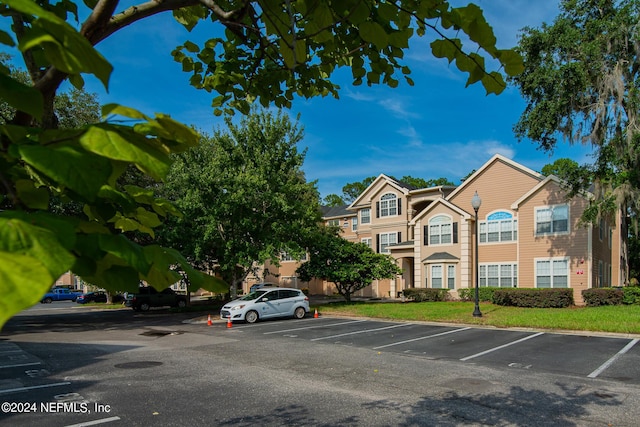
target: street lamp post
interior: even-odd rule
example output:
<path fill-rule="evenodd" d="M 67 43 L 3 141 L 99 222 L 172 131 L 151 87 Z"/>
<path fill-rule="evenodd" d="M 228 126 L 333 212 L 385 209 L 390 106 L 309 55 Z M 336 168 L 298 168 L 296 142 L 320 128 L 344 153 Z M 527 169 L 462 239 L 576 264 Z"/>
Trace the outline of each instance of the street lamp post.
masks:
<path fill-rule="evenodd" d="M 478 245 L 479 238 L 478 233 L 478 211 L 481 205 L 481 199 L 476 191 L 472 198 L 471 203 L 475 213 L 475 251 L 474 255 L 475 261 L 475 306 L 473 314 L 473 317 L 483 317 L 479 307 L 479 268 Z"/>

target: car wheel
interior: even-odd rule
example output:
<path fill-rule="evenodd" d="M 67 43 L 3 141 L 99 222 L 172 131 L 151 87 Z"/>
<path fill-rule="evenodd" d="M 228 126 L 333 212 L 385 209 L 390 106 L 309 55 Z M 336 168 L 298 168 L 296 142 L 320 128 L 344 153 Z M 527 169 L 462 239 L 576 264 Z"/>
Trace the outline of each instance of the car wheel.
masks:
<path fill-rule="evenodd" d="M 186 307 L 186 301 L 182 300 L 179 300 L 177 304 L 178 309 L 179 308 L 183 308 Z"/>
<path fill-rule="evenodd" d="M 44 303 L 48 303 L 46 304 L 52 303 L 52 298 L 48 297 L 44 299 Z"/>
<path fill-rule="evenodd" d="M 245 315 L 245 321 L 248 323 L 254 323 L 258 320 L 258 316 L 259 317 L 257 312 L 252 310 L 252 311 L 247 312 Z"/>
<path fill-rule="evenodd" d="M 142 303 L 141 305 L 140 303 L 139 309 L 142 311 L 148 311 L 150 309 L 150 305 L 147 303 Z"/>
<path fill-rule="evenodd" d="M 297 319 L 303 319 L 306 315 L 306 311 L 303 307 L 299 307 L 295 309 L 294 313 L 294 317 Z"/>

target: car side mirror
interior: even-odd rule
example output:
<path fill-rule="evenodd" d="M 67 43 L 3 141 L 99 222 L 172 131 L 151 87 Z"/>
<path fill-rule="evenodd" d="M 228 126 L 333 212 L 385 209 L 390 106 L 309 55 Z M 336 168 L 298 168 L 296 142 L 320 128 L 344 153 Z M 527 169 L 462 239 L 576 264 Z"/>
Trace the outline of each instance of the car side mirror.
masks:
<path fill-rule="evenodd" d="M 262 298 L 258 301 L 261 302 L 265 302 L 269 301 L 269 298 L 265 297 Z"/>

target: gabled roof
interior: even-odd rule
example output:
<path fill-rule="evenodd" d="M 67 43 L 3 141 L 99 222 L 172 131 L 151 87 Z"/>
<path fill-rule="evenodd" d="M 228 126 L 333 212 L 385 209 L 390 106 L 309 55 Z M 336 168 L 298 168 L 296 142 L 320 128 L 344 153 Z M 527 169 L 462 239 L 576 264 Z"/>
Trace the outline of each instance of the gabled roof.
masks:
<path fill-rule="evenodd" d="M 432 254 L 421 261 L 423 263 L 427 262 L 444 261 L 457 261 L 461 259 L 447 252 L 438 252 Z"/>
<path fill-rule="evenodd" d="M 550 182 L 554 182 L 560 186 L 562 186 L 563 182 L 561 179 L 554 175 L 549 175 L 543 180 L 527 192 L 521 197 L 512 203 L 511 209 L 517 210 L 521 204 L 544 187 Z M 590 197 L 591 193 L 584 192 L 580 194 L 584 197 Z"/>
<path fill-rule="evenodd" d="M 432 203 L 416 215 L 409 223 L 409 225 L 415 225 L 417 221 L 421 219 L 437 205 L 442 204 L 446 206 L 453 211 L 458 213 L 466 219 L 471 218 L 471 215 L 463 209 L 445 199 L 437 199 Z"/>
<path fill-rule="evenodd" d="M 409 191 L 413 190 L 415 188 L 399 181 L 393 179 L 389 177 L 384 174 L 380 174 L 348 207 L 348 209 L 352 209 L 361 204 L 361 201 L 370 190 L 371 189 L 378 185 L 381 181 L 385 181 L 393 187 L 404 194 L 404 195 L 408 195 Z"/>
<path fill-rule="evenodd" d="M 321 213 L 323 219 L 327 219 L 339 217 L 352 216 L 356 215 L 356 213 L 347 210 L 348 205 L 341 205 L 333 207 L 327 206 L 321 206 Z"/>
<path fill-rule="evenodd" d="M 447 196 L 447 200 L 449 200 L 473 182 L 477 176 L 481 174 L 495 163 L 499 161 L 509 165 L 525 174 L 529 175 L 532 177 L 541 181 L 545 178 L 544 175 L 526 167 L 500 154 L 496 154 L 491 158 L 485 164 L 473 173 L 459 186 Z"/>

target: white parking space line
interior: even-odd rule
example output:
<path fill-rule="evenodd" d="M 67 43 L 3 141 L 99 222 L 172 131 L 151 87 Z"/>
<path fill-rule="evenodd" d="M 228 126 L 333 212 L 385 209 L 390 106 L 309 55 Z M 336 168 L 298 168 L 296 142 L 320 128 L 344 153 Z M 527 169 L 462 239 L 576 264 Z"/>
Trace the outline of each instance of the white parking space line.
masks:
<path fill-rule="evenodd" d="M 401 327 L 410 326 L 414 324 L 408 323 L 406 324 L 401 324 L 390 326 L 380 328 L 368 329 L 346 333 L 312 339 L 309 341 L 316 341 L 335 338 L 339 337 L 352 335 L 364 333 L 384 330 Z"/>
<path fill-rule="evenodd" d="M 0 366 L 0 369 L 7 368 L 11 368 L 27 366 L 39 365 L 42 363 L 40 362 L 29 362 L 31 363 L 27 363 L 8 365 Z"/>
<path fill-rule="evenodd" d="M 397 342 L 381 346 L 375 347 L 372 349 L 375 350 L 385 348 L 393 346 L 400 345 L 421 340 L 437 337 L 453 333 L 464 331 L 470 329 L 470 327 L 462 328 L 444 332 L 425 336 L 407 340 Z"/>
<path fill-rule="evenodd" d="M 608 360 L 602 365 L 597 369 L 587 376 L 589 378 L 595 378 L 599 375 L 618 359 L 620 357 L 632 348 L 640 339 L 634 339 L 630 342 L 622 349 L 615 355 Z"/>
<path fill-rule="evenodd" d="M 35 386 L 22 387 L 10 389 L 3 389 L 5 390 L 0 389 L 0 394 L 6 394 L 11 393 L 31 390 L 35 389 L 39 389 L 53 387 L 66 385 L 70 385 L 72 383 L 70 382 L 63 382 L 59 383 L 56 383 L 39 385 Z"/>
<path fill-rule="evenodd" d="M 517 344 L 544 334 L 543 332 L 538 332 L 540 333 L 533 334 L 509 343 L 475 354 L 459 359 L 462 361 L 466 361 L 474 358 L 479 357 L 492 352 Z"/>
<path fill-rule="evenodd" d="M 316 325 L 307 327 L 303 327 L 290 329 L 281 330 L 262 333 L 265 335 L 293 332 L 295 331 L 311 329 L 325 327 L 330 327 L 343 325 L 359 323 L 365 322 L 368 320 L 359 320 L 353 321 L 344 322 L 329 324 Z"/>
<path fill-rule="evenodd" d="M 66 427 L 85 427 L 102 424 L 114 421 L 116 421 L 120 420 L 120 417 L 114 416 L 115 417 L 106 418 L 98 420 L 91 421 L 65 426 Z"/>

